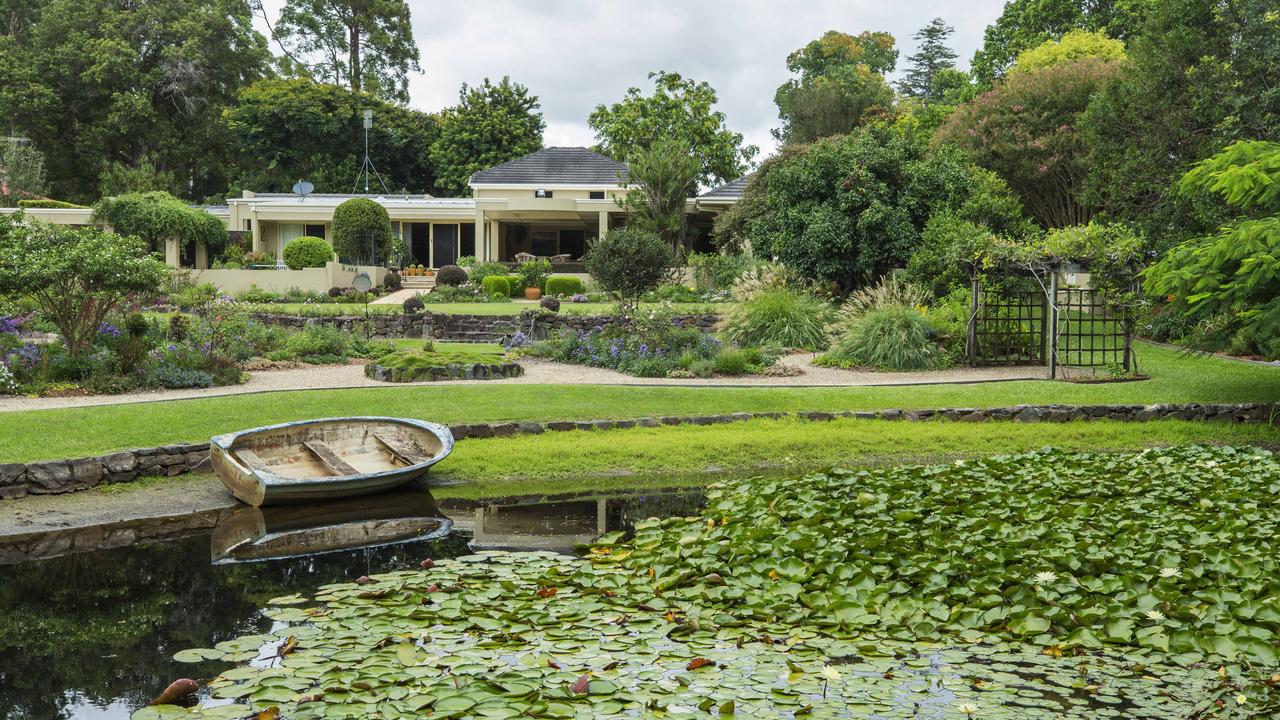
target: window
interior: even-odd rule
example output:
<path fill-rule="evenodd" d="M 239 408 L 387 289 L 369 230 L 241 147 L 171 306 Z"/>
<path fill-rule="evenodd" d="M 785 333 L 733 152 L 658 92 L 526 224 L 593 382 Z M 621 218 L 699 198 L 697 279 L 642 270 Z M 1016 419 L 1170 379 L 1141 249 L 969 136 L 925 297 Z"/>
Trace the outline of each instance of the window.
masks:
<path fill-rule="evenodd" d="M 305 227 L 305 235 L 325 239 L 325 226 L 322 224 L 307 224 Z"/>
<path fill-rule="evenodd" d="M 589 191 L 589 199 L 594 200 L 605 200 L 605 191 Z"/>
<path fill-rule="evenodd" d="M 553 192 L 548 190 L 542 189 L 537 189 L 534 193 L 534 197 L 540 199 L 549 199 L 553 197 Z"/>

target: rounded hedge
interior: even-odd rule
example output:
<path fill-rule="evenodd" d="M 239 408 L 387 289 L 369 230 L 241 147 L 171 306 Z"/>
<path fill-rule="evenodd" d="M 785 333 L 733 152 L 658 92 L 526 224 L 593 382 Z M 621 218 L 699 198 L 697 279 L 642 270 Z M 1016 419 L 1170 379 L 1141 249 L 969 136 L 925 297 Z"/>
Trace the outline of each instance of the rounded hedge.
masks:
<path fill-rule="evenodd" d="M 446 286 L 455 287 L 460 286 L 466 283 L 468 279 L 467 272 L 457 265 L 444 265 L 437 271 L 436 280 L 437 284 Z"/>
<path fill-rule="evenodd" d="M 585 258 L 586 269 L 603 290 L 616 294 L 624 300 L 636 300 L 646 292 L 657 287 L 673 275 L 672 270 L 677 262 L 672 247 L 654 233 L 631 226 L 613 229 L 590 245 Z"/>
<path fill-rule="evenodd" d="M 417 313 L 423 311 L 425 307 L 425 305 L 421 299 L 416 295 L 406 298 L 402 305 L 402 308 L 405 313 Z"/>
<path fill-rule="evenodd" d="M 511 287 L 507 277 L 499 275 L 492 275 L 482 278 L 481 283 L 483 288 L 488 295 L 492 295 L 499 294 L 504 297 L 509 297 L 511 294 Z"/>
<path fill-rule="evenodd" d="M 524 279 L 519 275 L 508 275 L 507 278 L 510 288 L 510 293 L 511 297 L 518 297 L 523 296 L 525 288 Z"/>
<path fill-rule="evenodd" d="M 545 291 L 547 295 L 565 295 L 565 296 L 584 293 L 584 284 L 580 278 L 572 276 L 567 276 L 553 275 L 546 280 L 545 287 Z"/>
<path fill-rule="evenodd" d="M 377 264 L 387 261 L 392 242 L 392 227 L 388 212 L 382 205 L 368 198 L 353 198 L 342 203 L 335 209 L 332 226 L 332 237 L 333 249 L 344 262 L 358 263 L 362 261 Z"/>
<path fill-rule="evenodd" d="M 286 265 L 292 270 L 307 268 L 323 267 L 333 259 L 333 250 L 324 239 L 311 236 L 301 236 L 289 242 L 285 247 L 283 253 L 283 259 Z"/>

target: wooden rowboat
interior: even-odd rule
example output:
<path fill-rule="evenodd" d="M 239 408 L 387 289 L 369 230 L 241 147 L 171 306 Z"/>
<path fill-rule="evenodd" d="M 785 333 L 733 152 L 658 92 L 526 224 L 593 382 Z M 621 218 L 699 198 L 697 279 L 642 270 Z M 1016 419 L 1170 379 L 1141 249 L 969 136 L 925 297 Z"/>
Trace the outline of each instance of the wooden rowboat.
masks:
<path fill-rule="evenodd" d="M 221 435 L 211 438 L 210 459 L 215 472 L 236 497 L 252 506 L 324 500 L 367 494 L 401 485 L 419 477 L 450 453 L 455 442 L 447 426 L 411 419 L 380 417 L 347 417 L 292 422 Z"/>

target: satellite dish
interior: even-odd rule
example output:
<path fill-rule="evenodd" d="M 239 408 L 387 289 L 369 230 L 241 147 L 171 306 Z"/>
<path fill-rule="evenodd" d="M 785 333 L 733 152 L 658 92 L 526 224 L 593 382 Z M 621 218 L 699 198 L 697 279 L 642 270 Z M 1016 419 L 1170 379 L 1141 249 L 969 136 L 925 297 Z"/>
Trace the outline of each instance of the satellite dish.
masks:
<path fill-rule="evenodd" d="M 361 272 L 355 276 L 352 282 L 353 289 L 362 293 L 367 292 L 372 289 L 373 285 L 370 277 L 367 273 Z"/>
<path fill-rule="evenodd" d="M 302 198 L 304 198 L 315 190 L 312 183 L 301 179 L 292 186 L 292 192 Z"/>

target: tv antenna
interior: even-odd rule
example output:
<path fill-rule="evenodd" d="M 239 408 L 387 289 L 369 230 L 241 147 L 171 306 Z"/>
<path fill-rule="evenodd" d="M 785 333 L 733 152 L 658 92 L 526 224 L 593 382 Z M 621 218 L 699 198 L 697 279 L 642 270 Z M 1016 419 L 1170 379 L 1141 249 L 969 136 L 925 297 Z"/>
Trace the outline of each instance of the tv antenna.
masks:
<path fill-rule="evenodd" d="M 292 190 L 299 198 L 300 202 L 304 201 L 306 197 L 314 191 L 314 187 L 312 183 L 304 180 L 300 180 L 292 186 Z"/>
<path fill-rule="evenodd" d="M 357 174 L 356 181 L 353 187 L 353 194 L 359 186 L 361 175 L 364 175 L 364 192 L 368 195 L 370 175 L 377 178 L 382 188 L 384 195 L 389 193 L 383 180 L 371 160 L 369 153 L 369 132 L 373 124 L 373 111 L 366 108 L 363 112 L 364 144 L 364 159 L 360 170 Z"/>

